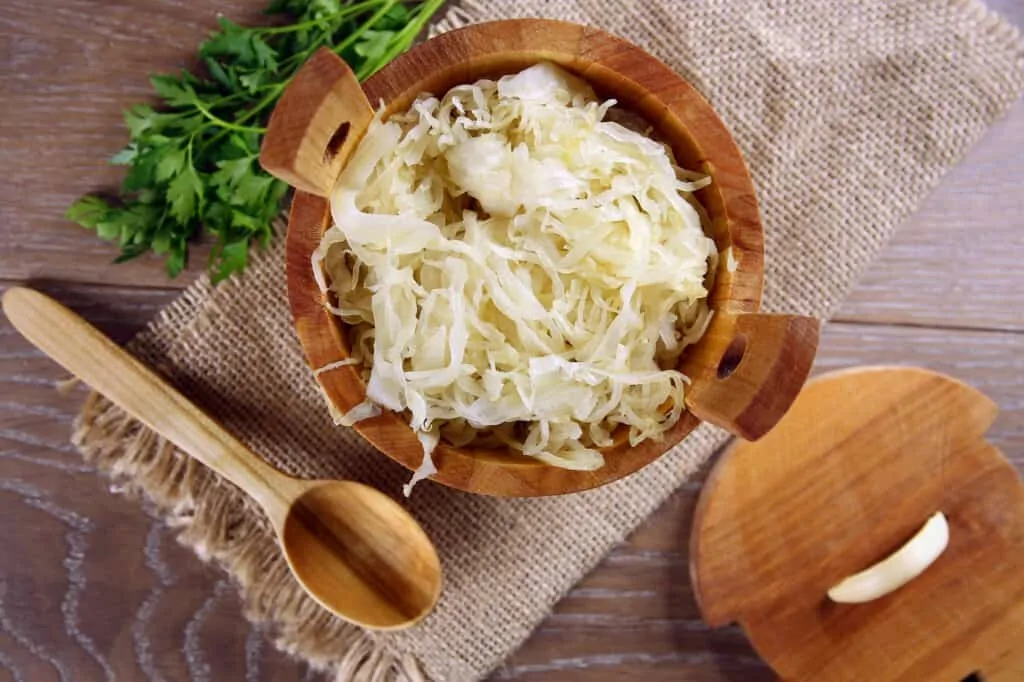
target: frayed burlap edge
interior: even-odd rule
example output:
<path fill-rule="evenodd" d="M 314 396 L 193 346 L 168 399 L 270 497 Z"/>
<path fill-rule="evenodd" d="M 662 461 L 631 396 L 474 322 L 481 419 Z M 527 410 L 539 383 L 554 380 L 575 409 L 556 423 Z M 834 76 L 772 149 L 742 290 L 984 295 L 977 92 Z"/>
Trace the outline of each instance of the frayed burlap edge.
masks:
<path fill-rule="evenodd" d="M 157 514 L 173 530 L 179 543 L 193 550 L 201 560 L 217 564 L 233 578 L 243 599 L 244 616 L 252 623 L 266 626 L 277 648 L 340 682 L 426 682 L 418 662 L 411 656 L 394 652 L 368 632 L 330 614 L 307 595 L 292 575 L 276 540 L 275 532 L 261 508 L 244 493 L 96 392 L 90 392 L 73 424 L 71 440 L 87 461 L 114 481 L 113 490 L 132 498 L 143 498 L 153 505 Z M 170 320 L 182 326 L 195 319 L 214 288 L 205 274 L 167 307 L 145 328 L 148 332 Z M 172 376 L 171 367 L 161 367 L 160 340 L 151 338 L 148 348 L 130 342 L 128 349 L 150 365 Z M 283 238 L 288 217 L 284 213 L 273 222 L 277 240 Z M 234 276 L 221 286 L 237 286 L 242 283 Z"/>
<path fill-rule="evenodd" d="M 964 11 L 974 20 L 975 25 L 999 39 L 1007 42 L 1016 43 L 1020 39 L 1021 31 L 1003 17 L 1001 13 L 989 7 L 981 0 L 949 0 L 950 5 Z M 443 17 L 431 25 L 429 33 L 430 37 L 489 19 L 489 15 L 486 0 L 460 0 L 458 5 L 449 9 Z"/>
<path fill-rule="evenodd" d="M 275 533 L 261 510 L 243 493 L 95 392 L 88 397 L 74 425 L 72 441 L 88 461 L 113 479 L 121 493 L 148 498 L 167 525 L 176 531 L 178 542 L 192 549 L 201 560 L 216 563 L 233 577 L 243 597 L 245 616 L 252 622 L 270 624 L 277 648 L 306 661 L 317 671 L 334 673 L 337 680 L 365 680 L 369 682 L 425 682 L 416 660 L 392 652 L 362 629 L 337 619 L 307 597 L 292 576 L 275 540 Z"/>

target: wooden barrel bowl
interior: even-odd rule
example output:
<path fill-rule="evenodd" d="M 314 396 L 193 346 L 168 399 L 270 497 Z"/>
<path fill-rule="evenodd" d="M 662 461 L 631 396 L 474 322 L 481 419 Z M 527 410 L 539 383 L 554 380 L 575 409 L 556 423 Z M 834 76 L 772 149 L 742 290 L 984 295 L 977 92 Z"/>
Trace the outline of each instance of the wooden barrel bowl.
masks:
<path fill-rule="evenodd" d="M 442 442 L 433 457 L 438 471 L 431 480 L 469 492 L 503 496 L 540 496 L 583 491 L 617 480 L 646 466 L 684 439 L 703 419 L 746 439 L 757 439 L 775 425 L 798 394 L 811 368 L 817 347 L 819 322 L 811 317 L 759 313 L 763 281 L 763 232 L 754 188 L 742 155 L 724 124 L 701 94 L 663 63 L 631 43 L 594 28 L 560 21 L 529 19 L 478 24 L 430 39 L 389 64 L 360 87 L 350 69 L 328 49 L 316 54 L 295 77 L 273 113 L 260 157 L 265 169 L 296 187 L 287 234 L 287 276 L 289 300 L 297 334 L 312 369 L 345 360 L 350 352 L 342 322 L 329 312 L 314 278 L 310 259 L 331 219 L 327 197 L 374 111 L 368 103 L 384 103 L 384 117 L 406 110 L 419 93 L 443 94 L 456 85 L 515 73 L 541 61 L 550 61 L 586 80 L 602 98 L 612 98 L 651 124 L 655 136 L 671 147 L 680 166 L 711 175 L 712 183 L 696 194 L 710 217 L 712 235 L 721 253 L 731 250 L 731 258 L 721 257 L 708 302 L 715 313 L 704 337 L 685 351 L 679 367 L 690 379 L 683 418 L 659 440 L 648 440 L 632 448 L 624 436 L 602 451 L 606 464 L 596 471 L 575 471 L 553 467 L 515 452 L 453 447 Z M 422 463 L 422 447 L 403 415 L 386 410 L 379 416 L 356 423 L 358 433 L 381 452 L 413 471 Z M 344 413 L 365 399 L 365 386 L 355 366 L 348 366 L 320 374 L 318 380 L 332 406 Z"/>

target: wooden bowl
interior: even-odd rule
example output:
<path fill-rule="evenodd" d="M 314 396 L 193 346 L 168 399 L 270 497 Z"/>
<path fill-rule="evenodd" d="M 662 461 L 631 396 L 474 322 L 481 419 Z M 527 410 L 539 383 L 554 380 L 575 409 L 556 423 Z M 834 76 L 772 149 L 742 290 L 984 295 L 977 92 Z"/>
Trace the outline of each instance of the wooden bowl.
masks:
<path fill-rule="evenodd" d="M 274 111 L 260 156 L 263 167 L 296 187 L 287 236 L 287 274 L 290 305 L 298 335 L 311 367 L 318 368 L 349 357 L 348 343 L 340 321 L 326 310 L 324 298 L 315 282 L 310 259 L 330 221 L 328 194 L 374 113 L 370 103 L 385 103 L 385 116 L 406 110 L 420 92 L 442 95 L 455 85 L 514 73 L 540 61 L 550 61 L 588 81 L 601 98 L 611 97 L 651 124 L 657 137 L 670 145 L 680 166 L 712 175 L 712 183 L 696 195 L 711 217 L 713 236 L 720 251 L 731 249 L 732 258 L 721 257 L 709 301 L 715 315 L 704 338 L 685 352 L 679 368 L 693 381 L 685 397 L 688 411 L 661 441 L 646 441 L 633 448 L 623 441 L 603 450 L 606 464 L 596 471 L 567 471 L 512 452 L 439 446 L 433 455 L 438 471 L 431 479 L 470 492 L 507 496 L 539 496 L 591 489 L 635 472 L 675 445 L 703 420 L 717 424 L 742 437 L 754 440 L 770 430 L 788 408 L 806 380 L 817 348 L 819 321 L 804 316 L 758 314 L 763 282 L 763 235 L 754 188 L 742 157 L 727 129 L 705 99 L 667 66 L 634 45 L 592 27 L 547 20 L 513 20 L 474 25 L 433 38 L 400 57 L 360 87 L 349 68 L 329 50 L 320 51 L 298 73 Z M 378 417 L 359 422 L 354 428 L 373 446 L 411 470 L 422 462 L 422 447 L 402 415 L 387 411 Z M 355 368 L 349 365 L 317 377 L 327 397 L 343 413 L 365 399 L 365 386 Z"/>

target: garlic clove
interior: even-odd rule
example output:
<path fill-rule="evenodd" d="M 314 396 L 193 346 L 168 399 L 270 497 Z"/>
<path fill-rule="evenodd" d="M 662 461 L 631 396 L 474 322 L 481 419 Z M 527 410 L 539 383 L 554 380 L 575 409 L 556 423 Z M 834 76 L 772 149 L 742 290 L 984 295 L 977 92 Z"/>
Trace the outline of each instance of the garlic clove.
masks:
<path fill-rule="evenodd" d="M 839 582 L 827 592 L 829 599 L 839 603 L 864 603 L 880 598 L 902 587 L 925 571 L 944 551 L 948 545 L 949 531 L 947 520 L 942 512 L 936 512 L 908 542 L 887 558 L 872 566 Z"/>

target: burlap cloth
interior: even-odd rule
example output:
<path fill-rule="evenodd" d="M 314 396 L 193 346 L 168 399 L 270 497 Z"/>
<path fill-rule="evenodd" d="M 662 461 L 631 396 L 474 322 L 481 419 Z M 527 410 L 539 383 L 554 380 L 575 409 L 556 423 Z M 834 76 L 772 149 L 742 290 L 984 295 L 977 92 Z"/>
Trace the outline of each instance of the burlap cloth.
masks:
<path fill-rule="evenodd" d="M 828 316 L 894 230 L 942 175 L 1017 98 L 1024 87 L 1021 41 L 1016 30 L 974 0 L 909 0 L 734 2 L 727 0 L 491 0 L 464 0 L 434 30 L 474 21 L 510 17 L 545 16 L 593 24 L 632 40 L 671 65 L 709 97 L 744 151 L 760 195 L 767 241 L 765 309 Z M 407 504 L 439 547 L 445 570 L 444 595 L 434 614 L 415 630 L 385 635 L 367 633 L 330 617 L 296 587 L 260 513 L 241 494 L 93 396 L 81 416 L 74 439 L 88 458 L 154 500 L 201 558 L 219 561 L 238 581 L 252 620 L 272 620 L 281 647 L 342 679 L 405 679 L 470 680 L 483 676 L 517 648 L 565 592 L 644 520 L 724 442 L 723 433 L 702 427 L 669 454 L 630 478 L 591 492 L 553 499 L 489 499 L 422 483 Z M 132 348 L 282 471 L 304 477 L 357 479 L 397 495 L 408 474 L 343 428 L 333 426 L 292 331 L 285 295 L 283 247 L 280 239 L 252 263 L 244 276 L 213 289 L 204 279 L 191 287 L 133 342 Z"/>

